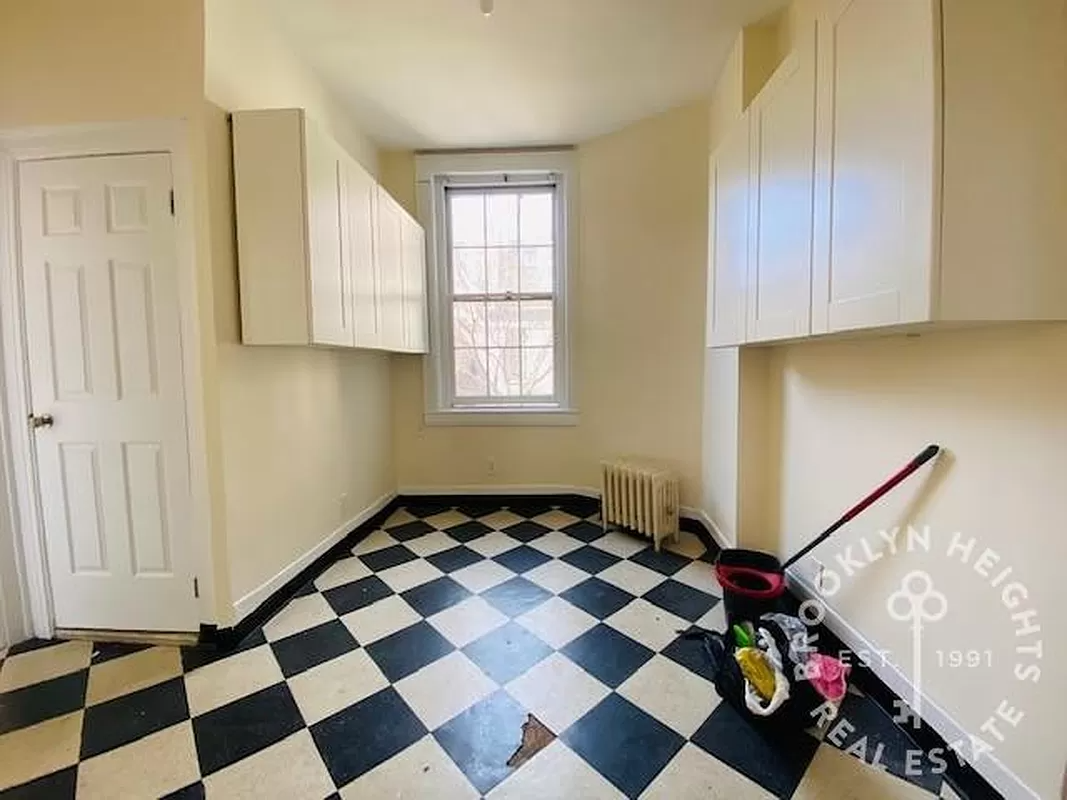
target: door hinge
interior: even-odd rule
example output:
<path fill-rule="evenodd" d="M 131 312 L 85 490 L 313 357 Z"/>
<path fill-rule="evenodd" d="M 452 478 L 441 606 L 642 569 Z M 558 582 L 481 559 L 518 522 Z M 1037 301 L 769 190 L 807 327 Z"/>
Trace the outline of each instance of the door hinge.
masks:
<path fill-rule="evenodd" d="M 175 193 L 172 188 L 169 193 L 169 198 L 170 212 L 173 217 L 175 215 L 176 205 Z"/>
<path fill-rule="evenodd" d="M 199 587 L 198 578 L 194 577 L 193 584 L 194 598 L 199 599 L 200 595 Z"/>

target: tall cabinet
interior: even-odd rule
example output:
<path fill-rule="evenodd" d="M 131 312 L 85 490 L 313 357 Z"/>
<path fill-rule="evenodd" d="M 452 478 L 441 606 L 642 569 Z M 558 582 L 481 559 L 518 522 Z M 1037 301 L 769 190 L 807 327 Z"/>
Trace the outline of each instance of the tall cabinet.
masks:
<path fill-rule="evenodd" d="M 309 345 L 368 348 L 417 353 L 426 351 L 426 280 L 422 229 L 358 162 L 298 109 L 240 111 L 233 114 L 234 173 L 243 343 L 258 345 Z"/>

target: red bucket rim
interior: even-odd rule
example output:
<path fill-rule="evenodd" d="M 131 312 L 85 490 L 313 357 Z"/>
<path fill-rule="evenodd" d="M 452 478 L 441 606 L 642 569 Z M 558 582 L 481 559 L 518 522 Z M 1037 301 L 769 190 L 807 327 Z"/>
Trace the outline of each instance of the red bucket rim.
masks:
<path fill-rule="evenodd" d="M 716 576 L 723 589 L 748 598 L 757 599 L 773 599 L 781 596 L 785 587 L 784 574 L 780 571 L 770 571 L 741 566 L 731 566 L 715 564 Z M 767 585 L 767 589 L 754 589 L 735 583 L 734 576 L 743 576 L 764 581 Z"/>

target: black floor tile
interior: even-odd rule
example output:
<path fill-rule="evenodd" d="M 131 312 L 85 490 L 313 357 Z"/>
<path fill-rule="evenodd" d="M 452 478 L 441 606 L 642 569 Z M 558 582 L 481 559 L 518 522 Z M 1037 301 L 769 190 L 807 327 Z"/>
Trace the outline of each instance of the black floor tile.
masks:
<path fill-rule="evenodd" d="M 42 639 L 34 637 L 13 645 L 8 650 L 8 657 L 10 657 L 65 643 L 66 640 L 58 639 Z"/>
<path fill-rule="evenodd" d="M 376 575 L 372 575 L 365 578 L 327 590 L 321 593 L 336 613 L 340 616 L 369 605 L 393 594 L 392 590 Z"/>
<path fill-rule="evenodd" d="M 429 617 L 454 605 L 471 596 L 468 590 L 448 576 L 443 576 L 434 580 L 411 589 L 401 594 L 402 598 L 413 608 L 424 617 Z"/>
<path fill-rule="evenodd" d="M 0 694 L 0 734 L 27 727 L 49 719 L 75 711 L 84 706 L 89 669 L 87 668 L 70 674 Z"/>
<path fill-rule="evenodd" d="M 311 734 L 332 778 L 337 786 L 343 786 L 405 749 L 428 733 L 426 729 L 393 688 L 389 687 L 311 726 Z"/>
<path fill-rule="evenodd" d="M 358 643 L 346 626 L 339 619 L 330 621 L 274 642 L 270 645 L 285 677 L 289 678 L 319 664 L 330 660 L 358 648 Z"/>
<path fill-rule="evenodd" d="M 193 729 L 202 775 L 206 776 L 278 742 L 306 726 L 286 683 L 282 682 L 230 703 L 193 719 Z"/>
<path fill-rule="evenodd" d="M 547 512 L 551 510 L 555 507 L 553 503 L 549 501 L 536 498 L 519 498 L 517 499 L 509 499 L 506 504 L 507 509 L 513 513 L 523 517 L 531 518 Z"/>
<path fill-rule="evenodd" d="M 429 500 L 423 500 L 405 501 L 402 507 L 406 511 L 413 516 L 422 519 L 450 510 L 454 507 L 446 501 Z"/>
<path fill-rule="evenodd" d="M 16 786 L 0 792 L 0 797 L 5 800 L 73 800 L 76 795 L 77 773 L 77 765 L 41 777 L 27 783 Z"/>
<path fill-rule="evenodd" d="M 637 798 L 681 748 L 686 741 L 681 736 L 620 696 L 612 693 L 587 714 L 571 726 L 562 736 L 565 743 L 630 798 Z"/>
<path fill-rule="evenodd" d="M 117 642 L 113 643 L 94 643 L 92 653 L 91 664 L 98 665 L 103 663 L 148 649 L 152 645 L 142 644 L 122 643 Z"/>
<path fill-rule="evenodd" d="M 661 651 L 662 655 L 685 667 L 695 674 L 709 681 L 714 682 L 715 671 L 700 639 L 689 639 L 679 636 L 676 640 Z"/>
<path fill-rule="evenodd" d="M 601 623 L 566 645 L 562 650 L 565 655 L 592 675 L 612 688 L 617 688 L 649 659 L 654 655 L 653 651 L 612 628 Z"/>
<path fill-rule="evenodd" d="M 402 542 L 418 538 L 436 530 L 432 525 L 420 519 L 416 520 L 386 529 L 391 536 L 395 539 Z"/>
<path fill-rule="evenodd" d="M 719 598 L 676 581 L 668 579 L 645 594 L 644 598 L 650 602 L 672 613 L 689 621 L 694 622 L 708 612 L 719 602 Z"/>
<path fill-rule="evenodd" d="M 459 502 L 456 506 L 456 510 L 463 514 L 475 519 L 497 512 L 501 509 L 500 503 L 494 498 L 487 498 L 484 500 L 470 499 Z"/>
<path fill-rule="evenodd" d="M 183 677 L 167 681 L 85 709 L 80 756 L 83 760 L 129 743 L 189 718 L 189 713 Z"/>
<path fill-rule="evenodd" d="M 585 581 L 561 593 L 560 597 L 590 614 L 598 619 L 603 620 L 620 610 L 635 599 L 633 595 L 615 586 L 592 576 Z"/>
<path fill-rule="evenodd" d="M 445 573 L 451 573 L 484 559 L 482 555 L 462 545 L 428 556 L 425 560 Z"/>
<path fill-rule="evenodd" d="M 621 560 L 620 558 L 597 548 L 588 545 L 561 556 L 561 560 L 592 575 L 599 573 Z"/>
<path fill-rule="evenodd" d="M 526 545 L 522 545 L 518 547 L 496 556 L 493 560 L 518 574 L 527 572 L 551 560 L 551 557 L 540 551 Z"/>
<path fill-rule="evenodd" d="M 390 682 L 396 682 L 444 656 L 455 649 L 453 645 L 425 621 L 422 621 L 367 646 L 366 651 Z"/>
<path fill-rule="evenodd" d="M 477 520 L 472 520 L 449 528 L 445 531 L 449 537 L 459 542 L 464 543 L 472 541 L 492 532 L 492 528 Z"/>
<path fill-rule="evenodd" d="M 526 712 L 507 692 L 500 690 L 481 701 L 443 725 L 434 732 L 434 737 L 480 793 L 485 795 L 513 771 L 506 763 L 521 744 L 522 726 L 526 721 Z"/>
<path fill-rule="evenodd" d="M 368 568 L 375 572 L 380 572 L 392 567 L 417 559 L 417 555 L 402 545 L 395 545 L 358 556 Z"/>
<path fill-rule="evenodd" d="M 482 597 L 501 612 L 512 618 L 520 616 L 551 598 L 553 594 L 524 578 L 517 576 L 482 593 Z"/>
<path fill-rule="evenodd" d="M 298 588 L 292 597 L 295 598 L 302 597 L 314 594 L 318 592 L 318 588 L 315 586 L 313 581 L 309 581 Z M 330 564 L 326 567 L 332 566 L 334 564 Z"/>
<path fill-rule="evenodd" d="M 524 520 L 504 529 L 503 532 L 512 538 L 525 543 L 532 541 L 548 533 L 551 529 L 545 526 L 530 520 Z"/>
<path fill-rule="evenodd" d="M 585 520 L 581 520 L 567 526 L 562 529 L 564 533 L 576 539 L 589 543 L 601 538 L 605 533 L 603 527 L 599 524 Z"/>
<path fill-rule="evenodd" d="M 649 547 L 629 557 L 629 560 L 668 576 L 672 575 L 691 563 L 691 559 L 666 550 L 656 552 L 653 547 Z"/>
<path fill-rule="evenodd" d="M 162 800 L 203 800 L 206 796 L 205 788 L 202 782 L 198 781 L 169 794 L 163 797 Z"/>
<path fill-rule="evenodd" d="M 934 772 L 935 763 L 926 759 L 914 759 L 909 770 L 908 753 L 922 750 L 894 720 L 871 698 L 856 696 L 850 693 L 843 700 L 838 718 L 830 724 L 823 739 L 824 744 L 846 750 L 865 738 L 865 762 L 878 766 L 907 781 L 935 793 L 940 791 L 943 775 Z M 946 758 L 954 757 L 949 753 Z"/>
<path fill-rule="evenodd" d="M 502 685 L 525 673 L 530 668 L 553 653 L 552 648 L 526 629 L 514 622 L 509 622 L 469 644 L 462 651 L 466 655 L 496 682 Z"/>
<path fill-rule="evenodd" d="M 601 509 L 601 503 L 599 498 L 595 497 L 576 497 L 569 498 L 561 504 L 560 508 L 564 511 L 578 517 L 588 517 L 598 513 Z"/>
<path fill-rule="evenodd" d="M 786 733 L 772 733 L 756 727 L 727 703 L 720 703 L 691 739 L 694 744 L 779 797 L 790 797 L 810 764 L 819 745 L 815 738 L 800 730 L 793 730 Z"/>

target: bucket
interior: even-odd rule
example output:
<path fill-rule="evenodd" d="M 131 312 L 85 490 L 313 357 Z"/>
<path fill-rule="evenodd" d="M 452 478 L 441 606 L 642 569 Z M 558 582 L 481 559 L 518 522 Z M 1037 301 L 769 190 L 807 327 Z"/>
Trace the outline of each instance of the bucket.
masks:
<path fill-rule="evenodd" d="M 736 548 L 724 550 L 720 553 L 715 566 L 716 576 L 723 590 L 723 598 L 728 625 L 732 626 L 736 622 L 758 620 L 762 614 L 778 611 L 778 601 L 785 589 L 784 572 L 781 564 L 777 558 L 764 552 Z"/>

